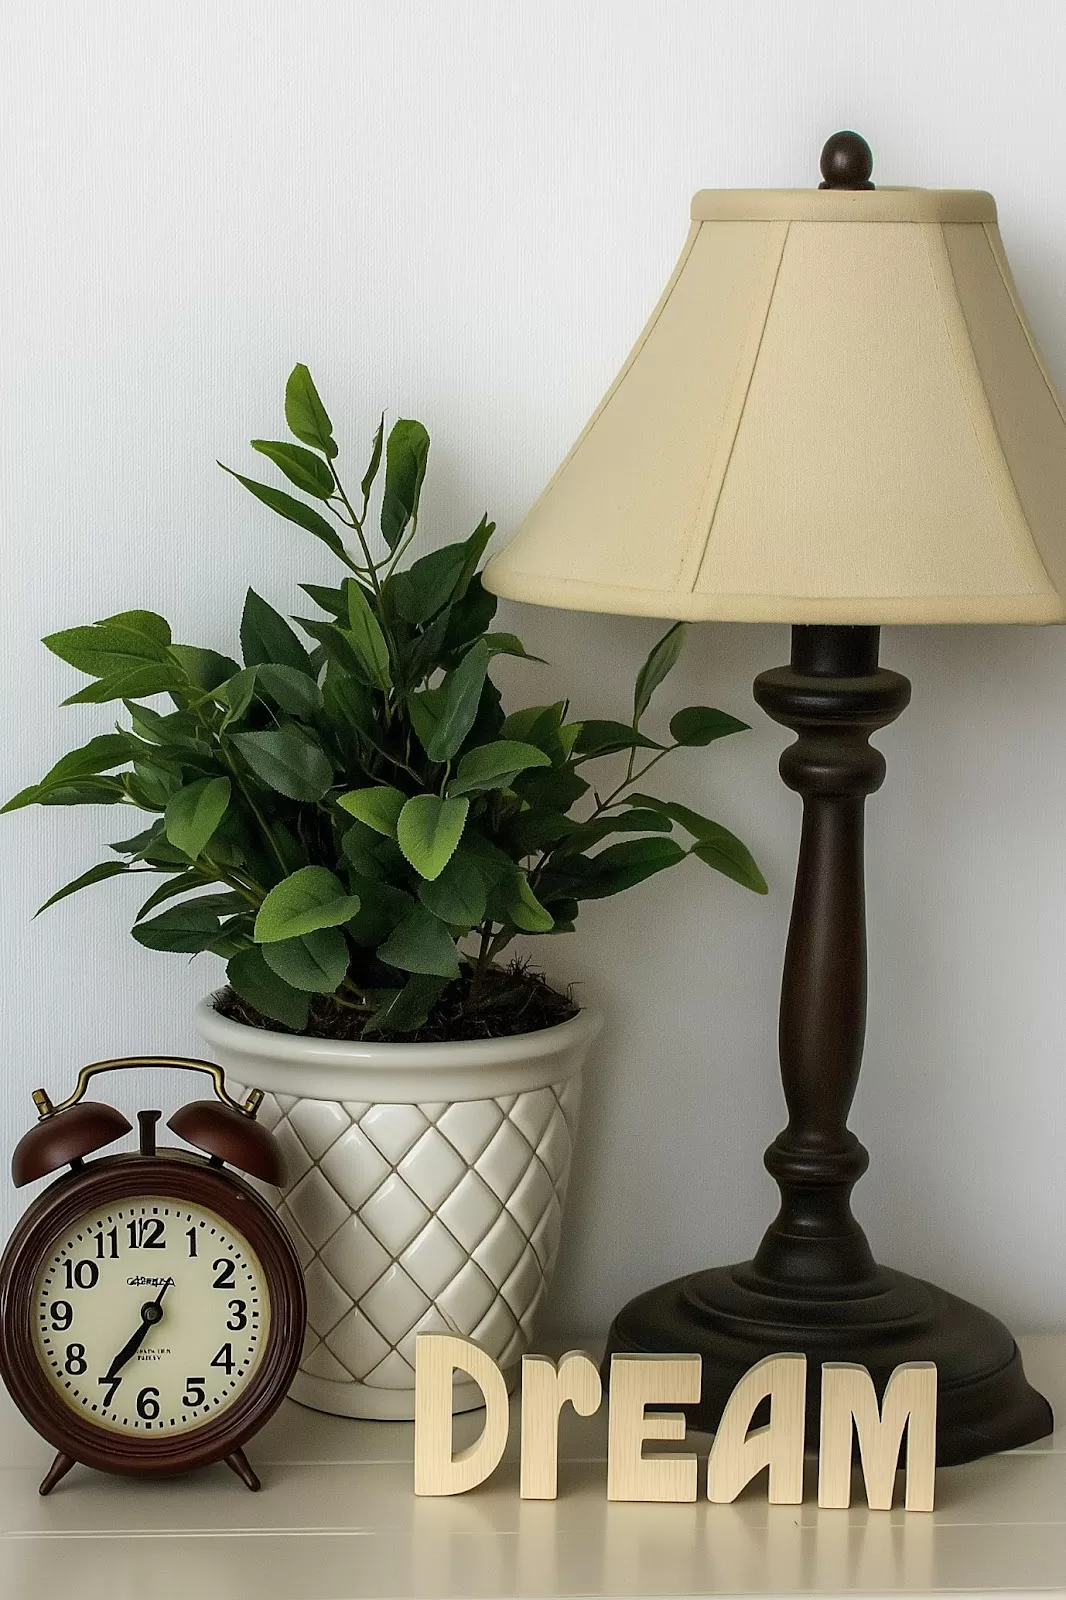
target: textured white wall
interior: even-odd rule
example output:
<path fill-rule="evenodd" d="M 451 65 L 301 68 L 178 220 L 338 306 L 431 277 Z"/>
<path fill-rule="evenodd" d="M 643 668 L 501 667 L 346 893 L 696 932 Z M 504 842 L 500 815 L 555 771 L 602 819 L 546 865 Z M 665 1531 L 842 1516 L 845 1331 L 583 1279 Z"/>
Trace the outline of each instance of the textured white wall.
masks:
<path fill-rule="evenodd" d="M 56 709 L 75 677 L 36 644 L 42 633 L 133 605 L 162 609 L 183 637 L 229 649 L 248 581 L 284 608 L 297 605 L 297 580 L 329 577 L 329 556 L 243 497 L 212 463 L 243 463 L 250 435 L 280 436 L 283 377 L 296 359 L 308 361 L 357 463 L 380 407 L 425 419 L 434 441 L 424 523 L 433 539 L 463 535 L 485 507 L 510 531 L 612 377 L 675 261 L 696 187 L 812 184 L 821 141 L 838 126 L 858 126 L 875 148 L 877 181 L 991 188 L 1022 295 L 1060 386 L 1066 389 L 1066 112 L 1061 94 L 1066 8 L 1052 0 L 797 4 L 774 0 L 538 0 L 538 4 L 180 0 L 177 5 L 39 0 L 0 19 L 0 549 L 3 553 L 0 787 L 8 795 L 108 720 L 107 710 Z M 875 1153 L 856 1205 L 877 1250 L 1032 1328 L 1066 1323 L 1064 925 L 1066 921 L 1066 634 L 1059 630 L 888 630 L 882 658 L 914 678 L 913 708 L 882 737 L 890 778 L 869 809 L 871 995 L 868 1055 L 852 1123 Z M 776 1000 L 796 847 L 798 804 L 775 776 L 783 735 L 750 706 L 751 676 L 787 657 L 786 629 L 716 626 L 693 632 L 669 695 L 753 712 L 750 735 L 676 763 L 669 785 L 749 838 L 774 886 L 769 902 L 750 897 L 695 865 L 585 912 L 579 933 L 538 947 L 552 974 L 607 1009 L 610 1024 L 594 1062 L 564 1258 L 550 1313 L 557 1326 L 594 1328 L 630 1293 L 673 1272 L 748 1254 L 774 1206 L 758 1156 L 782 1121 L 776 1066 Z M 195 1049 L 189 1004 L 219 977 L 218 963 L 143 952 L 127 935 L 134 897 L 109 884 L 31 922 L 33 909 L 114 834 L 113 813 L 29 810 L 0 820 L 1 1146 L 5 1151 L 33 1114 L 28 1091 L 40 1081 L 60 1090 L 82 1061 L 116 1052 Z M 655 624 L 514 609 L 509 620 L 554 666 L 509 674 L 532 701 L 568 692 L 587 715 L 621 714 Z"/>

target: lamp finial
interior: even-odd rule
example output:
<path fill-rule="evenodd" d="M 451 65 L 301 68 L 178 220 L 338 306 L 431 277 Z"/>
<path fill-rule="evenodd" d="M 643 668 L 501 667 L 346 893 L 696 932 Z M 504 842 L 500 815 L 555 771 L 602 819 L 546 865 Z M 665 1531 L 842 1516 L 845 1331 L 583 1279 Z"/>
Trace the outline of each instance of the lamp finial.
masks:
<path fill-rule="evenodd" d="M 824 145 L 820 158 L 820 170 L 824 181 L 818 186 L 822 189 L 873 189 L 875 185 L 870 181 L 873 168 L 873 158 L 869 145 L 858 133 L 844 129 L 832 135 Z"/>

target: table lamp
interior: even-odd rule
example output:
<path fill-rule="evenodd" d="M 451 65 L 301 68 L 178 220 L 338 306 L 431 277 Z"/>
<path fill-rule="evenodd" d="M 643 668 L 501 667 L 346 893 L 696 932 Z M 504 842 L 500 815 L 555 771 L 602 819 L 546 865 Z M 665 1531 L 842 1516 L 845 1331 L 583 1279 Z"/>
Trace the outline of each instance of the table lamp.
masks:
<path fill-rule="evenodd" d="M 484 583 L 498 596 L 562 608 L 690 620 L 791 623 L 791 664 L 760 674 L 753 691 L 763 711 L 798 735 L 779 762 L 784 782 L 803 797 L 802 832 L 782 988 L 779 1046 L 788 1124 L 764 1155 L 781 1192 L 780 1210 L 750 1262 L 698 1272 L 638 1295 L 614 1319 L 607 1352 L 699 1352 L 704 1359 L 702 1397 L 687 1409 L 691 1425 L 713 1431 L 732 1388 L 754 1361 L 776 1352 L 804 1351 L 809 1362 L 807 1442 L 816 1443 L 822 1361 L 863 1364 L 880 1394 L 898 1363 L 932 1359 L 938 1367 L 938 1463 L 960 1462 L 1037 1439 L 1052 1430 L 1051 1407 L 1027 1382 L 1013 1337 L 997 1319 L 936 1286 L 876 1263 L 849 1201 L 869 1155 L 847 1126 L 865 1032 L 866 978 L 863 836 L 865 799 L 882 785 L 886 761 L 868 740 L 908 705 L 909 680 L 878 665 L 880 624 L 1047 623 L 1066 619 L 1066 421 L 1025 319 L 1000 240 L 993 197 L 983 192 L 873 187 L 871 150 L 856 133 L 842 132 L 824 146 L 820 189 L 698 192 L 680 262 L 617 379 L 510 543 L 487 566 Z"/>

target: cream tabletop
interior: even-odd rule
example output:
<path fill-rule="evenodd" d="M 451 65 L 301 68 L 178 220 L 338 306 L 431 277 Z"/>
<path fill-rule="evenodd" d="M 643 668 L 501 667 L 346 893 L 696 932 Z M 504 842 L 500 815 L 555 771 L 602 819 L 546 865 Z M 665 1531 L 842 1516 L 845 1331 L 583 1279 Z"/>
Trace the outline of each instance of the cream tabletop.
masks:
<path fill-rule="evenodd" d="M 732 1506 L 609 1504 L 605 1497 L 605 1418 L 563 1417 L 557 1502 L 521 1502 L 518 1493 L 518 1429 L 515 1408 L 505 1461 L 486 1484 L 461 1498 L 416 1499 L 412 1492 L 412 1426 L 331 1419 L 288 1402 L 247 1449 L 264 1485 L 252 1495 L 221 1465 L 183 1479 L 143 1484 L 75 1468 L 47 1500 L 36 1491 L 51 1454 L 2 1395 L 0 1415 L 0 1598 L 14 1600 L 353 1600 L 358 1597 L 817 1595 L 1066 1592 L 1066 1426 L 1038 1445 L 937 1474 L 937 1510 L 931 1515 L 868 1511 L 858 1490 L 850 1511 L 819 1511 L 810 1492 L 803 1506 L 771 1507 L 753 1486 Z M 1028 1372 L 1066 1420 L 1066 1336 L 1037 1336 L 1022 1341 Z M 479 1413 L 456 1422 L 456 1443 L 467 1443 L 480 1431 Z M 687 1446 L 705 1459 L 707 1440 L 692 1434 Z"/>

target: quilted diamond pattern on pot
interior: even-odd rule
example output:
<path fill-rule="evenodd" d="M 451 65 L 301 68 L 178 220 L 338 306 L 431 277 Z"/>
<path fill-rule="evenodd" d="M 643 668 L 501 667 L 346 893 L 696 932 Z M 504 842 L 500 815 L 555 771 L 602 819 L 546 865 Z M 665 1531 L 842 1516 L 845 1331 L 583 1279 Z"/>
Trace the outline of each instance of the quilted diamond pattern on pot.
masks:
<path fill-rule="evenodd" d="M 528 1347 L 532 1322 L 554 1266 L 579 1104 L 580 1084 L 573 1078 L 565 1084 L 478 1101 L 413 1105 L 327 1102 L 267 1094 L 260 1116 L 280 1139 L 287 1158 L 289 1182 L 270 1197 L 293 1235 L 307 1276 L 310 1315 L 303 1367 L 311 1375 L 387 1389 L 413 1388 L 414 1341 L 420 1331 L 455 1331 L 471 1337 L 508 1366 Z"/>

